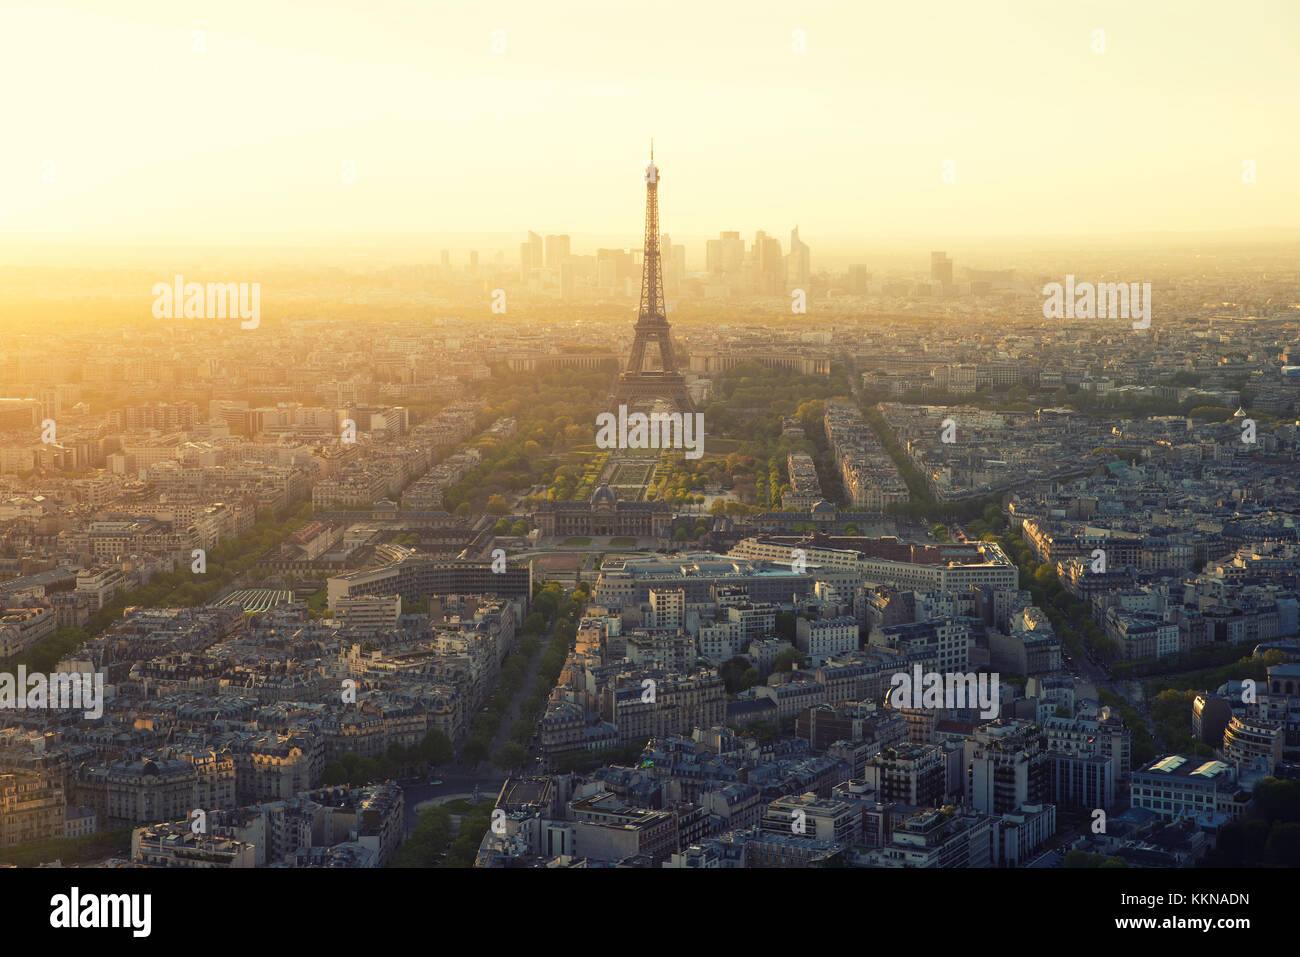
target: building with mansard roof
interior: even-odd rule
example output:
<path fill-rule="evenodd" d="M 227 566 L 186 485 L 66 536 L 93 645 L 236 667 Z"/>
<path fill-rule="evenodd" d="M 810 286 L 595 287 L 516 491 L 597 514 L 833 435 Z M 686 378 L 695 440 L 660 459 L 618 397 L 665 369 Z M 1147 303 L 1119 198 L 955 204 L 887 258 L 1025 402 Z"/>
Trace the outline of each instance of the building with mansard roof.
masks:
<path fill-rule="evenodd" d="M 545 502 L 539 506 L 534 516 L 534 522 L 543 535 L 570 536 L 617 536 L 665 538 L 670 532 L 673 515 L 672 507 L 661 502 L 631 502 L 619 500 L 616 493 L 605 483 L 594 490 L 587 502 Z"/>

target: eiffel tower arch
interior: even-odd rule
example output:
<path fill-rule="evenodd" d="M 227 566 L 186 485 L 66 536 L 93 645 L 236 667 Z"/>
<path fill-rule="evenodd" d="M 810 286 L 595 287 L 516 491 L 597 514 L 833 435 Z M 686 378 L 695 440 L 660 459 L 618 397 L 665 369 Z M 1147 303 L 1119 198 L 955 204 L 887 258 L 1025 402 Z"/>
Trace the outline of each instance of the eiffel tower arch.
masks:
<path fill-rule="evenodd" d="M 642 285 L 634 339 L 627 367 L 619 374 L 609 399 L 609 407 L 613 410 L 624 404 L 630 409 L 637 405 L 648 405 L 659 399 L 672 406 L 674 411 L 688 413 L 696 411 L 678 367 L 666 314 L 658 221 L 657 190 L 659 174 L 654 162 L 652 144 L 650 162 L 646 169 L 646 206 Z M 645 371 L 646 348 L 652 343 L 658 348 L 661 371 Z"/>

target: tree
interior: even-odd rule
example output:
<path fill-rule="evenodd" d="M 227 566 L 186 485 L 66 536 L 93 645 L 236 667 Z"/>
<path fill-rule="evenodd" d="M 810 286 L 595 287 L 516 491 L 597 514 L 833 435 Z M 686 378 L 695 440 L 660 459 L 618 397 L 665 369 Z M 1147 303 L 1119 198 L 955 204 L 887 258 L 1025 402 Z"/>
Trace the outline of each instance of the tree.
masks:
<path fill-rule="evenodd" d="M 1300 781 L 1288 780 L 1265 777 L 1255 788 L 1253 792 L 1254 803 L 1257 814 L 1270 823 L 1277 821 L 1292 823 L 1300 822 Z"/>
<path fill-rule="evenodd" d="M 774 664 L 774 670 L 778 672 L 790 672 L 795 664 L 802 665 L 806 656 L 799 649 L 791 647 L 781 651 L 776 657 Z"/>
<path fill-rule="evenodd" d="M 526 747 L 533 736 L 535 732 L 535 727 L 532 721 L 525 718 L 522 718 L 512 723 L 510 730 L 510 736 L 511 740 L 520 745 Z"/>
<path fill-rule="evenodd" d="M 510 535 L 517 537 L 522 537 L 528 533 L 528 524 L 523 520 L 521 519 L 516 521 L 510 529 Z"/>
<path fill-rule="evenodd" d="M 1080 849 L 1075 849 L 1068 852 L 1063 859 L 1062 866 L 1069 869 L 1084 868 L 1089 867 L 1089 853 Z"/>
<path fill-rule="evenodd" d="M 527 751 L 517 743 L 509 742 L 500 747 L 493 758 L 493 763 L 498 767 L 508 772 L 514 771 L 523 766 L 527 759 Z"/>
<path fill-rule="evenodd" d="M 509 510 L 509 506 L 504 497 L 500 493 L 489 496 L 486 508 L 488 512 L 498 515 L 505 515 Z"/>
<path fill-rule="evenodd" d="M 1264 860 L 1267 867 L 1294 867 L 1300 860 L 1300 823 L 1289 822 L 1275 824 L 1271 830 L 1265 845 Z"/>
<path fill-rule="evenodd" d="M 775 630 L 777 634 L 790 642 L 794 641 L 796 637 L 796 615 L 791 611 L 780 611 L 775 617 Z"/>
<path fill-rule="evenodd" d="M 474 767 L 487 758 L 490 752 L 490 739 L 485 739 L 476 734 L 467 741 L 462 749 L 461 756 L 462 760 Z"/>
<path fill-rule="evenodd" d="M 347 769 L 340 760 L 336 759 L 326 764 L 319 782 L 321 786 L 329 786 L 344 785 L 350 783 Z"/>
<path fill-rule="evenodd" d="M 743 689 L 742 684 L 744 676 L 750 665 L 749 659 L 743 656 L 736 656 L 723 663 L 719 670 L 719 675 L 722 679 L 727 693 L 734 694 Z"/>
<path fill-rule="evenodd" d="M 471 508 L 469 502 L 463 502 L 456 507 L 455 514 L 459 516 L 465 516 L 471 514 Z"/>
<path fill-rule="evenodd" d="M 419 822 L 399 851 L 394 863 L 395 867 L 432 867 L 440 863 L 451 836 L 451 811 L 443 806 L 434 806 L 421 811 Z"/>
<path fill-rule="evenodd" d="M 417 747 L 417 753 L 420 758 L 434 765 L 448 765 L 454 760 L 454 749 L 452 743 L 445 733 L 435 728 L 428 731 Z"/>

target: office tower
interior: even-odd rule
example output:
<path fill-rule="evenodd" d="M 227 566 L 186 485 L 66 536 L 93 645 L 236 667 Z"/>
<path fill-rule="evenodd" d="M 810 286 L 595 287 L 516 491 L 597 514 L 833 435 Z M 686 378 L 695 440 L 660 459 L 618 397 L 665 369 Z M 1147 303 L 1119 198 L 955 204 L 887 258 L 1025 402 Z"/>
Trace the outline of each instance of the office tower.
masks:
<path fill-rule="evenodd" d="M 533 268 L 542 268 L 544 264 L 543 237 L 529 230 L 528 235 L 528 243 L 530 247 L 530 261 Z"/>
<path fill-rule="evenodd" d="M 664 282 L 666 294 L 677 295 L 680 290 L 680 285 L 685 273 L 684 263 L 685 255 L 684 246 L 672 244 L 669 234 L 664 234 L 661 243 L 661 253 L 664 265 Z"/>
<path fill-rule="evenodd" d="M 722 271 L 722 240 L 706 240 L 706 270 L 709 275 L 719 275 Z"/>
<path fill-rule="evenodd" d="M 755 291 L 761 294 L 779 294 L 784 292 L 785 282 L 785 265 L 779 240 L 767 236 L 765 231 L 757 231 L 755 235 L 754 251 L 755 277 Z"/>
<path fill-rule="evenodd" d="M 61 402 L 59 390 L 55 389 L 42 389 L 39 396 L 41 409 L 41 414 L 42 418 L 57 418 L 61 412 Z"/>
<path fill-rule="evenodd" d="M 631 251 L 619 249 L 598 249 L 596 257 L 598 273 L 603 268 L 602 264 L 608 262 L 613 266 L 612 280 L 609 286 L 622 285 L 621 281 L 634 279 L 639 271 L 634 255 Z"/>
<path fill-rule="evenodd" d="M 953 264 L 951 259 L 942 251 L 931 252 L 931 280 L 941 282 L 945 291 L 949 290 L 952 286 L 953 280 Z"/>
<path fill-rule="evenodd" d="M 789 285 L 807 290 L 810 280 L 810 247 L 801 241 L 798 234 L 797 225 L 791 232 L 791 248 L 786 260 L 786 281 Z"/>
<path fill-rule="evenodd" d="M 725 273 L 738 274 L 742 271 L 745 255 L 744 243 L 738 231 L 720 232 L 721 250 L 721 271 Z"/>
<path fill-rule="evenodd" d="M 559 265 L 560 281 L 560 290 L 562 299 L 568 300 L 573 298 L 575 289 L 575 268 L 573 262 L 564 262 Z"/>
<path fill-rule="evenodd" d="M 663 283 L 666 295 L 675 295 L 677 291 L 678 279 L 673 266 L 672 255 L 672 246 L 669 234 L 663 234 L 660 238 L 660 251 L 663 273 Z"/>
<path fill-rule="evenodd" d="M 445 249 L 440 251 L 440 264 L 444 272 L 445 273 L 450 270 L 450 251 Z"/>
<path fill-rule="evenodd" d="M 867 270 L 865 265 L 850 265 L 849 270 L 849 288 L 852 293 L 862 294 L 866 292 L 868 283 L 872 275 Z"/>
<path fill-rule="evenodd" d="M 570 239 L 568 235 L 555 234 L 547 236 L 545 240 L 545 265 L 549 268 L 559 267 L 570 254 Z"/>
<path fill-rule="evenodd" d="M 532 246 L 527 242 L 520 243 L 520 275 L 522 280 L 527 280 L 533 267 L 532 256 Z"/>

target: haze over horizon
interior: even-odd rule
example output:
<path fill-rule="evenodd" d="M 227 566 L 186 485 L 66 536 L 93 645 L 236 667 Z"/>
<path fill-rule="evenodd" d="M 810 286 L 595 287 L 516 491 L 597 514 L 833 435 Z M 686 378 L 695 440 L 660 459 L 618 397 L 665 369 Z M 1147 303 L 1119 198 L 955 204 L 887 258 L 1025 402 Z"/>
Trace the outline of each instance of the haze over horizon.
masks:
<path fill-rule="evenodd" d="M 1210 5 L 1162 3 L 1096 3 L 1086 13 L 1007 0 L 994 30 L 989 12 L 949 3 L 936 10 L 852 9 L 821 2 L 797 11 L 766 7 L 747 15 L 673 2 L 621 11 L 579 0 L 543 10 L 515 2 L 457 7 L 385 0 L 359 20 L 338 2 L 284 10 L 240 1 L 216 9 L 139 1 L 108 17 L 84 3 L 0 10 L 0 76 L 8 90 L 28 90 L 8 104 L 9 147 L 0 158 L 0 244 L 203 244 L 361 242 L 365 236 L 554 233 L 637 241 L 644 208 L 640 174 L 653 135 L 662 176 L 661 227 L 678 241 L 710 237 L 727 228 L 785 236 L 794 224 L 822 256 L 845 240 L 915 237 L 918 246 L 944 247 L 950 237 L 1093 237 L 1164 233 L 1293 230 L 1300 219 L 1300 131 L 1290 122 L 1300 9 L 1284 0 L 1244 4 L 1219 17 Z M 1242 182 L 1245 160 L 1256 163 L 1256 183 Z M 1105 52 L 1093 52 L 1096 30 L 1105 30 Z M 621 33 L 640 37 L 636 46 L 610 41 Z M 956 181 L 941 179 L 948 159 Z"/>

